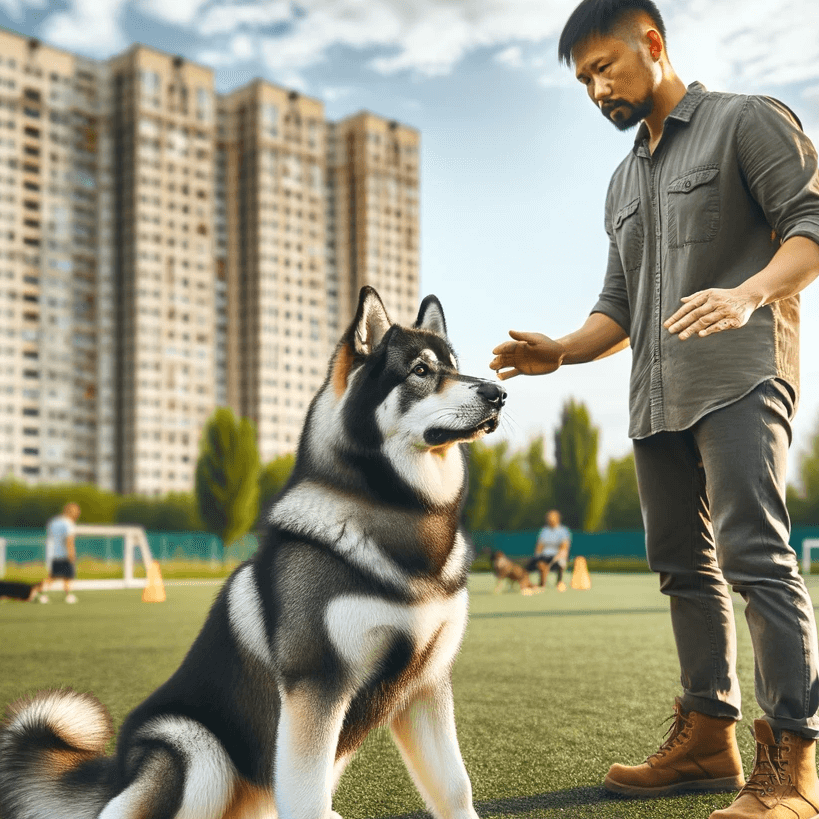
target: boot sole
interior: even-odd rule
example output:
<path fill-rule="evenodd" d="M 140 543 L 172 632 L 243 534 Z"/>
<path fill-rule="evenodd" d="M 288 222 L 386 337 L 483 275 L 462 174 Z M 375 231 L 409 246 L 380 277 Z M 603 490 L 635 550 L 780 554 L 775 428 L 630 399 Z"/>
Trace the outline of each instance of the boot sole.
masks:
<path fill-rule="evenodd" d="M 611 792 L 622 795 L 640 797 L 656 797 L 692 791 L 711 792 L 724 792 L 737 791 L 745 785 L 744 777 L 729 777 L 718 779 L 691 780 L 660 787 L 642 787 L 620 783 L 607 776 L 603 784 L 605 788 Z"/>

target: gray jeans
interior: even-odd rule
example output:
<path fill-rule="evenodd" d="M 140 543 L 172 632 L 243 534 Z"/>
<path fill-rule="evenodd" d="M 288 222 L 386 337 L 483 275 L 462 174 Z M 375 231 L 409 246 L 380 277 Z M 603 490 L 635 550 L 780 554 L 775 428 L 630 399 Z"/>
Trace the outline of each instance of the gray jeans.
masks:
<path fill-rule="evenodd" d="M 754 651 L 756 698 L 766 718 L 775 729 L 786 729 L 810 738 L 819 737 L 819 674 L 817 670 L 817 635 L 812 603 L 798 569 L 797 556 L 788 542 L 790 523 L 785 501 L 787 453 L 795 404 L 787 386 L 770 379 L 733 404 L 708 414 L 687 431 L 658 434 L 633 442 L 650 569 L 660 574 L 661 591 L 670 597 L 671 618 L 680 662 L 684 708 L 715 716 L 741 717 L 741 701 L 736 672 L 736 637 L 732 603 L 727 584 L 742 596 Z"/>

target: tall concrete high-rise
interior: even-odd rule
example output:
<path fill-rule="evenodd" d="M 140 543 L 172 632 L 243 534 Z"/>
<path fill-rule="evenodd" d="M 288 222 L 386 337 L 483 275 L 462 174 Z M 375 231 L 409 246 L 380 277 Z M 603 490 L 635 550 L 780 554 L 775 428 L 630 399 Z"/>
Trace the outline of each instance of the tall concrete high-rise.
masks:
<path fill-rule="evenodd" d="M 0 33 L 0 477 L 11 475 L 33 483 L 91 482 L 116 491 L 156 494 L 191 489 L 201 429 L 215 406 L 227 405 L 256 424 L 262 461 L 294 449 L 310 398 L 323 380 L 328 356 L 350 318 L 362 284 L 377 286 L 394 321 L 412 321 L 418 302 L 418 131 L 365 111 L 336 123 L 326 121 L 322 101 L 258 80 L 227 94 L 216 94 L 212 69 L 138 44 L 108 61 L 93 61 L 9 32 Z"/>

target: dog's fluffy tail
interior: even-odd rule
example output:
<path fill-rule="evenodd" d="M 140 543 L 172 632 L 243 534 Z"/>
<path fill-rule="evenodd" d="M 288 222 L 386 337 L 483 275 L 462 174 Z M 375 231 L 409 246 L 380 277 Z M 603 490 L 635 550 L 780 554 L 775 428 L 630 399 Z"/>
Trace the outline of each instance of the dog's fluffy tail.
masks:
<path fill-rule="evenodd" d="M 105 745 L 113 734 L 111 719 L 105 707 L 93 696 L 68 690 L 44 691 L 8 706 L 6 722 L 0 728 L 0 815 L 5 819 L 94 819 L 115 792 L 115 767 L 113 759 L 103 756 Z"/>

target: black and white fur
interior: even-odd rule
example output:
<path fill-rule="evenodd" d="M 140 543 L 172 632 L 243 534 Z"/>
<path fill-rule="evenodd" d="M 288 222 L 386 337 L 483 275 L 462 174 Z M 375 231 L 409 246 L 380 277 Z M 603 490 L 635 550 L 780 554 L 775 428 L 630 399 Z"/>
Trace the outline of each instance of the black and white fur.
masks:
<path fill-rule="evenodd" d="M 456 736 L 450 678 L 467 619 L 466 581 L 472 553 L 458 525 L 468 475 L 463 444 L 495 429 L 506 393 L 496 384 L 459 374 L 439 301 L 426 297 L 413 328 L 392 325 L 375 290 L 363 288 L 354 321 L 338 345 L 325 382 L 309 408 L 292 477 L 270 511 L 268 531 L 259 553 L 230 576 L 180 668 L 125 719 L 113 758 L 101 755 L 112 730 L 107 712 L 93 697 L 64 690 L 47 692 L 11 706 L 0 739 L 0 815 L 5 819 L 337 819 L 330 798 L 346 765 L 373 726 L 388 724 L 418 788 L 438 819 L 477 819 Z"/>

